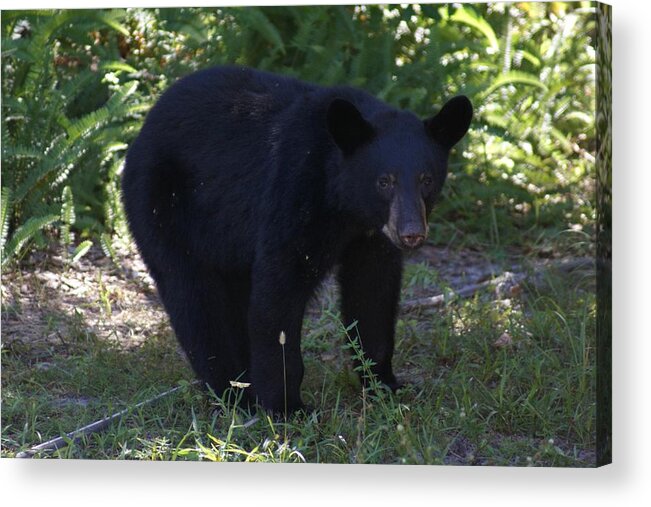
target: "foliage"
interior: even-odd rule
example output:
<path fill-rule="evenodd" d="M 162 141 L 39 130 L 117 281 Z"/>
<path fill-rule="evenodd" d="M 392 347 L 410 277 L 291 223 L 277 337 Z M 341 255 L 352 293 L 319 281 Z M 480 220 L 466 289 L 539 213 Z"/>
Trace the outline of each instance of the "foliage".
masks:
<path fill-rule="evenodd" d="M 476 85 L 475 103 L 479 110 L 478 118 L 464 154 L 463 169 L 457 173 L 442 212 L 457 219 L 454 226 L 468 234 L 490 231 L 491 244 L 522 244 L 523 240 L 535 241 L 549 230 L 554 233 L 564 229 L 578 232 L 586 228 L 589 235 L 593 235 L 594 207 L 591 196 L 594 191 L 594 53 L 589 32 L 594 29 L 594 10 L 586 5 L 533 3 L 514 6 L 499 4 L 487 9 L 489 21 L 502 9 L 501 24 L 493 22 L 494 29 L 502 31 L 500 51 L 483 58 L 470 54 L 470 79 L 465 82 Z M 494 37 L 484 34 L 487 49 Z"/>
<path fill-rule="evenodd" d="M 571 244 L 591 246 L 594 215 L 592 196 L 594 149 L 594 9 L 589 2 L 557 3 L 329 6 L 25 11 L 4 11 L 2 21 L 2 95 L 3 184 L 14 198 L 7 204 L 7 238 L 31 220 L 23 245 L 33 238 L 44 247 L 46 227 L 68 243 L 73 228 L 81 238 L 98 240 L 110 252 L 113 234 L 126 234 L 119 199 L 119 172 L 127 145 L 136 133 L 146 111 L 164 89 L 181 76 L 214 64 L 240 64 L 288 74 L 325 85 L 346 83 L 367 89 L 388 102 L 426 116 L 454 93 L 469 94 L 477 111 L 470 137 L 454 152 L 449 185 L 435 218 L 434 242 L 501 248 L 513 244 L 542 249 L 563 230 L 575 231 Z M 62 188 L 69 187 L 74 200 L 75 224 L 45 219 L 61 212 Z M 6 261 L 21 251 L 5 252 Z"/>
<path fill-rule="evenodd" d="M 144 104 L 136 96 L 137 81 L 113 82 L 99 70 L 119 66 L 109 58 L 118 58 L 115 34 L 127 31 L 119 22 L 125 14 L 118 11 L 71 11 L 52 12 L 40 11 L 25 13 L 16 11 L 3 14 L 2 145 L 3 185 L 12 193 L 5 205 L 7 234 L 13 237 L 3 252 L 3 266 L 19 253 L 24 244 L 33 239 L 44 241 L 40 231 L 56 222 L 65 246 L 71 243 L 71 226 L 76 225 L 82 236 L 114 227 L 103 210 L 110 184 L 108 166 L 127 147 L 126 143 L 137 130 Z"/>

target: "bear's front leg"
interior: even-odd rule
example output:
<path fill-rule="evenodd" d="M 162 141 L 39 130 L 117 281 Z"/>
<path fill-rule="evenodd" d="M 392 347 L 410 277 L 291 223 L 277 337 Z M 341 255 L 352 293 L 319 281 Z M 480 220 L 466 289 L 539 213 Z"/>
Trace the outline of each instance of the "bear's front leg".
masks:
<path fill-rule="evenodd" d="M 362 349 L 366 357 L 371 359 L 375 364 L 371 370 L 385 384 L 393 390 L 401 387 L 393 373 L 391 364 L 394 350 L 394 337 L 400 291 L 402 268 L 402 254 L 386 237 L 377 232 L 371 236 L 365 236 L 354 241 L 346 249 L 341 260 L 338 278 L 341 290 L 341 303 L 344 322 L 347 327 L 356 321 Z"/>
<path fill-rule="evenodd" d="M 291 413 L 305 408 L 300 396 L 300 390 L 304 369 L 300 346 L 302 322 L 307 298 L 304 290 L 280 272 L 281 265 L 266 264 L 263 268 L 254 271 L 249 313 L 250 365 L 250 376 L 254 394 L 263 408 L 276 413 Z"/>

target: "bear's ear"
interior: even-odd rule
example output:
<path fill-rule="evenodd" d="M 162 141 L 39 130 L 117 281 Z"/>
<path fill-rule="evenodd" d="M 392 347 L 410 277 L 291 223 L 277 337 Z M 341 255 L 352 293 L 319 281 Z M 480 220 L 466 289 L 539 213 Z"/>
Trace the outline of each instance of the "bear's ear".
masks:
<path fill-rule="evenodd" d="M 363 144 L 371 140 L 374 134 L 374 129 L 363 117 L 357 108 L 351 102 L 338 98 L 332 101 L 329 105 L 327 113 L 327 126 L 328 130 L 336 144 L 346 155 L 350 154 Z"/>
<path fill-rule="evenodd" d="M 424 121 L 426 130 L 430 137 L 447 149 L 452 148 L 466 134 L 473 116 L 473 108 L 471 103 L 467 97 L 463 96 L 456 96 L 448 101 L 443 107 L 438 114 Z"/>

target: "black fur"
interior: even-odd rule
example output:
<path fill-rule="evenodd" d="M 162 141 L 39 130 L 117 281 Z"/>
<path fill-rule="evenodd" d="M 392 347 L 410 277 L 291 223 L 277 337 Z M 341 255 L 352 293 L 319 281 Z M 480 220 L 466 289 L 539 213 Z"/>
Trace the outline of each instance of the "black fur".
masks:
<path fill-rule="evenodd" d="M 243 68 L 223 67 L 198 72 L 179 81 L 166 92 L 150 112 L 140 134 L 129 150 L 123 178 L 123 197 L 132 233 L 155 282 L 175 331 L 197 375 L 220 394 L 236 379 L 253 383 L 246 392 L 266 409 L 282 412 L 285 405 L 283 360 L 279 334 L 285 332 L 287 410 L 301 409 L 300 387 L 303 375 L 300 338 L 305 305 L 324 276 L 337 265 L 342 295 L 342 311 L 346 324 L 357 321 L 364 353 L 376 363 L 375 372 L 389 387 L 398 387 L 391 365 L 402 265 L 402 249 L 419 246 L 427 233 L 427 215 L 446 178 L 448 150 L 467 130 L 472 109 L 466 97 L 457 97 L 442 110 L 443 116 L 421 121 L 410 113 L 396 110 L 363 92 L 349 87 L 324 88 L 285 77 Z"/>

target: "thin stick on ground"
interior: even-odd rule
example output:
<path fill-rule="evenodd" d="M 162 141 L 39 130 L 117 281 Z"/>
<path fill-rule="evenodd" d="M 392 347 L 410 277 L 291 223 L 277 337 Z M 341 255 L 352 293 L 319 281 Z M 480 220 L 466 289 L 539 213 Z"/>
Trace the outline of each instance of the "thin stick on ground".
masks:
<path fill-rule="evenodd" d="M 480 283 L 472 284 L 463 287 L 456 291 L 450 291 L 439 295 L 408 300 L 401 304 L 401 311 L 412 311 L 418 309 L 439 307 L 456 298 L 467 298 L 484 289 L 497 289 L 499 292 L 506 293 L 517 288 L 525 280 L 536 285 L 541 282 L 540 273 L 530 277 L 523 273 L 514 273 L 506 270 L 503 274 L 495 278 Z M 550 267 L 568 273 L 579 270 L 594 269 L 594 259 L 577 258 L 569 261 L 565 260 L 558 262 L 551 263 Z"/>
<path fill-rule="evenodd" d="M 76 442 L 84 436 L 102 431 L 107 428 L 114 422 L 120 419 L 134 410 L 159 400 L 187 386 L 177 386 L 153 397 L 105 418 L 85 426 L 63 436 L 55 438 L 41 444 L 36 445 L 27 450 L 16 454 L 16 458 L 30 458 L 39 452 L 46 451 L 54 451 L 65 447 L 70 443 Z M 191 383 L 198 384 L 198 380 Z"/>
<path fill-rule="evenodd" d="M 419 298 L 407 301 L 401 304 L 402 311 L 410 311 L 421 308 L 429 308 L 441 306 L 447 302 L 455 298 L 465 298 L 471 296 L 482 289 L 493 288 L 506 284 L 513 288 L 526 278 L 523 274 L 516 275 L 510 272 L 505 272 L 504 274 L 494 279 L 475 284 L 471 284 L 461 288 L 457 291 L 450 291 L 446 293 L 430 297 Z"/>

